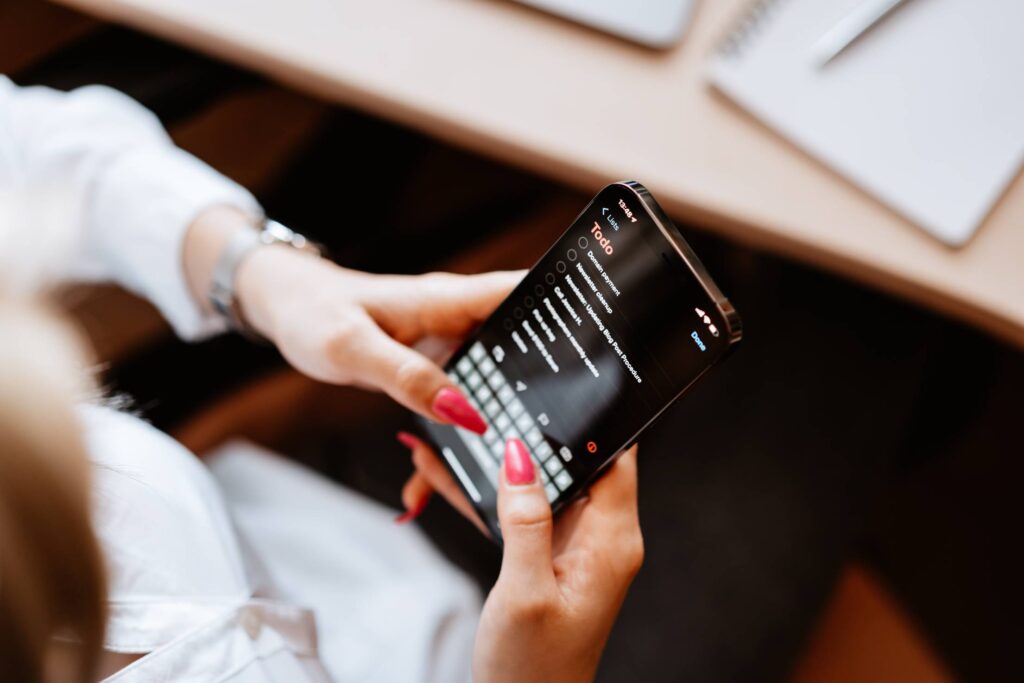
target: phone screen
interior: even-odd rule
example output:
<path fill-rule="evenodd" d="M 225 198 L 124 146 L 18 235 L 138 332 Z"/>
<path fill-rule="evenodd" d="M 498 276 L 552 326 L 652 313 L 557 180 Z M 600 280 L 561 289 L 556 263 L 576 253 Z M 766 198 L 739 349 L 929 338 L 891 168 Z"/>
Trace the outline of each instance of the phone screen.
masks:
<path fill-rule="evenodd" d="M 604 188 L 477 332 L 453 355 L 445 370 L 489 424 L 483 437 L 462 429 L 422 420 L 425 431 L 492 531 L 497 534 L 496 488 L 507 439 L 518 436 L 529 447 L 550 502 L 556 510 L 577 495 L 620 452 L 739 338 L 738 318 L 677 231 L 643 187 L 633 183 L 619 183 Z"/>

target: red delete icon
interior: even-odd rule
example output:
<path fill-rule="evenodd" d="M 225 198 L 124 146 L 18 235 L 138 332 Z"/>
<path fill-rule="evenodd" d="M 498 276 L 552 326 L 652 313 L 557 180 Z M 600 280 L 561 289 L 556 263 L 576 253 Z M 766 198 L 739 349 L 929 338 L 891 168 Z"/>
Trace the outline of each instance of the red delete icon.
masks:
<path fill-rule="evenodd" d="M 592 453 L 596 453 L 598 447 L 597 446 L 596 442 L 592 441 L 589 441 L 586 446 L 588 452 L 594 454 Z"/>

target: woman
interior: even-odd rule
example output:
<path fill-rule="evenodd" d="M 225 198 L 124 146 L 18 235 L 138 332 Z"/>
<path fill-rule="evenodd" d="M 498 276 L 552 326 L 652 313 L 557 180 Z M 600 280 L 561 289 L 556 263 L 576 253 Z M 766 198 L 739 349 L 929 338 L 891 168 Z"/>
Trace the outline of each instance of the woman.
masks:
<path fill-rule="evenodd" d="M 296 368 L 320 380 L 382 390 L 407 407 L 436 420 L 479 430 L 483 421 L 437 366 L 410 346 L 430 338 L 457 339 L 486 317 L 522 274 L 375 276 L 340 268 L 301 248 L 302 238 L 273 225 L 259 233 L 260 209 L 250 194 L 174 147 L 153 116 L 126 98 L 103 88 L 86 88 L 67 95 L 41 89 L 21 89 L 0 78 L 0 330 L 0 669 L 20 681 L 68 680 L 341 681 L 465 680 L 490 681 L 589 680 L 594 674 L 605 640 L 643 554 L 636 512 L 635 453 L 627 454 L 556 526 L 524 445 L 510 441 L 498 495 L 505 547 L 501 573 L 480 614 L 475 592 L 412 528 L 390 524 L 387 511 L 275 455 L 244 446 L 229 447 L 204 467 L 177 443 L 131 416 L 83 402 L 79 343 L 39 302 L 40 277 L 111 278 L 154 301 L 182 338 L 196 339 L 234 325 L 270 339 Z M 411 512 L 436 488 L 472 519 L 472 512 L 429 448 L 403 434 L 418 469 L 402 496 Z"/>

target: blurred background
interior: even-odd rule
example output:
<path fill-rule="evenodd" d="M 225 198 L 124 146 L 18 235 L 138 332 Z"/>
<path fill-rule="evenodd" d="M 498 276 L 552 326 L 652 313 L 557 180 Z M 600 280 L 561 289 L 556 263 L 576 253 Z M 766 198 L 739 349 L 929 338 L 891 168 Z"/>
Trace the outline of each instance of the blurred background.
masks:
<path fill-rule="evenodd" d="M 602 661 L 600 681 L 1007 681 L 1024 679 L 1020 542 L 1021 417 L 1024 406 L 1024 188 L 1017 174 L 1024 137 L 1020 125 L 997 125 L 997 137 L 971 127 L 980 114 L 1000 123 L 1015 103 L 997 104 L 1013 82 L 970 95 L 991 108 L 934 117 L 934 134 L 955 126 L 966 143 L 943 146 L 950 163 L 964 161 L 956 192 L 942 193 L 943 176 L 922 189 L 901 185 L 921 160 L 935 163 L 909 128 L 927 127 L 917 113 L 957 94 L 923 89 L 916 102 L 866 101 L 885 90 L 884 78 L 854 81 L 857 58 L 897 59 L 896 46 L 914 44 L 915 24 L 937 30 L 953 0 L 920 0 L 895 9 L 823 66 L 809 61 L 801 78 L 785 55 L 770 53 L 771 23 L 813 26 L 823 37 L 869 3 L 838 2 L 800 22 L 800 4 L 738 1 L 595 3 L 427 0 L 384 3 L 228 0 L 5 0 L 0 6 L 0 70 L 18 82 L 66 89 L 97 82 L 122 90 L 159 114 L 178 144 L 253 190 L 273 217 L 323 242 L 341 264 L 382 273 L 529 267 L 605 183 L 630 176 L 647 185 L 675 220 L 744 318 L 745 338 L 738 352 L 668 412 L 642 441 L 640 496 L 647 555 Z M 70 287 L 61 298 L 96 347 L 105 385 L 141 415 L 200 453 L 238 432 L 293 456 L 394 507 L 412 464 L 392 435 L 413 422 L 385 398 L 315 384 L 289 370 L 275 353 L 231 335 L 193 346 L 179 342 L 149 305 L 114 287 Z M 445 553 L 487 589 L 497 574 L 499 551 L 439 500 L 419 522 Z M 872 134 L 858 137 L 863 115 L 833 121 L 830 106 L 849 97 L 869 105 Z M 951 50 L 968 63 L 1024 56 L 962 43 Z M 890 150 L 893 168 L 876 168 L 856 147 Z M 748 84 L 768 63 L 779 78 L 758 90 Z M 849 144 L 834 146 L 836 126 L 849 133 Z"/>

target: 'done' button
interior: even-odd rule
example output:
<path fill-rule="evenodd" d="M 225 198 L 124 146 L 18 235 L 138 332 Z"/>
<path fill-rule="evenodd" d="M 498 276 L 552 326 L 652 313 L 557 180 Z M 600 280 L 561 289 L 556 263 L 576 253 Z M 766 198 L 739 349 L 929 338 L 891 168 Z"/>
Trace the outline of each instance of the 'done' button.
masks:
<path fill-rule="evenodd" d="M 240 624 L 249 637 L 255 641 L 259 636 L 262 624 L 262 618 L 256 609 L 251 607 L 244 608 L 240 617 Z"/>

